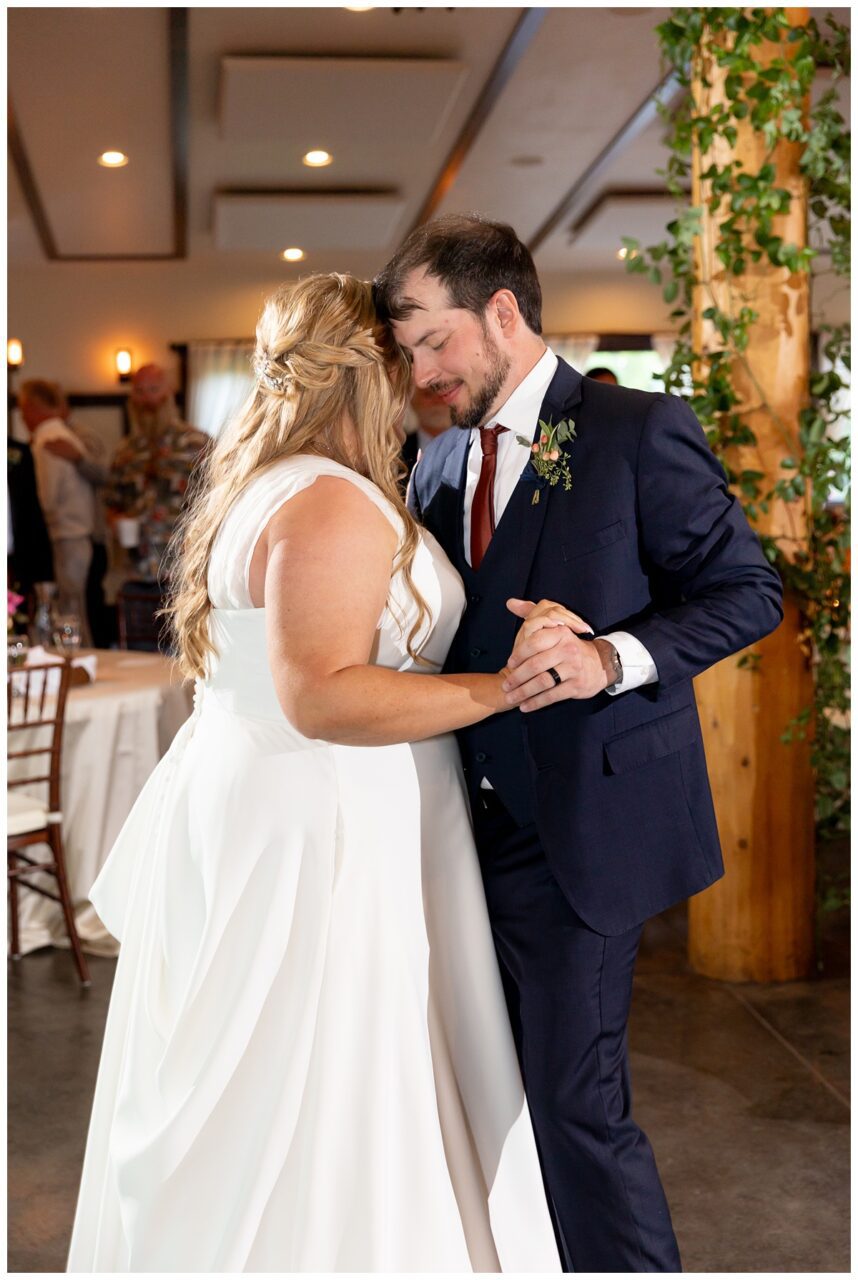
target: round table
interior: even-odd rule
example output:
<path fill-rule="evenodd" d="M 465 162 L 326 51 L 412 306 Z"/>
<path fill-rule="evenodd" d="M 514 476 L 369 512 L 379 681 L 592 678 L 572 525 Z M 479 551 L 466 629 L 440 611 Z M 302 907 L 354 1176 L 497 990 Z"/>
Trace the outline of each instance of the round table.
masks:
<path fill-rule="evenodd" d="M 88 901 L 89 891 L 142 787 L 193 708 L 193 684 L 183 682 L 173 661 L 159 654 L 112 650 L 96 652 L 97 674 L 95 682 L 72 688 L 68 696 L 62 756 L 62 791 L 63 835 L 68 876 L 79 935 L 84 949 L 95 954 L 116 954 L 119 944 L 107 933 Z M 59 905 L 25 889 L 19 894 L 21 952 L 26 952 L 48 945 L 69 946 Z M 32 856 L 41 857 L 41 846 L 33 847 Z M 51 879 L 44 877 L 45 886 L 53 887 Z"/>

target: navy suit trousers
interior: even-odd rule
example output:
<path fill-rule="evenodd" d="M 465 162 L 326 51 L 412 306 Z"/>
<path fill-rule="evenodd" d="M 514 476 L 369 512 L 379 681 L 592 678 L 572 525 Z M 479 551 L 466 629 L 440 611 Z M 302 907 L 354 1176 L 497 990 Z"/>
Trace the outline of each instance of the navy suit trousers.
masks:
<path fill-rule="evenodd" d="M 632 1119 L 627 1050 L 627 1022 L 641 926 L 609 938 L 590 929 L 569 905 L 548 865 L 534 826 L 518 827 L 493 792 L 482 792 L 474 808 L 475 832 L 491 922 L 549 1201 L 565 1271 L 595 1272 L 680 1272 L 679 1253 L 650 1143 Z"/>

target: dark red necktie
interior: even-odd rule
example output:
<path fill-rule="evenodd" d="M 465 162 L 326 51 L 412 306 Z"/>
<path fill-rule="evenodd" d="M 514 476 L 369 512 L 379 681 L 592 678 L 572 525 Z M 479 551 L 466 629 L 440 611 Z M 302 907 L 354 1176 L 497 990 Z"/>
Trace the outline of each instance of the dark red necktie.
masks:
<path fill-rule="evenodd" d="M 500 425 L 489 428 L 480 428 L 480 439 L 482 451 L 482 465 L 471 511 L 471 566 L 476 572 L 479 568 L 495 529 L 494 508 L 494 484 L 497 461 L 498 435 L 508 429 Z"/>

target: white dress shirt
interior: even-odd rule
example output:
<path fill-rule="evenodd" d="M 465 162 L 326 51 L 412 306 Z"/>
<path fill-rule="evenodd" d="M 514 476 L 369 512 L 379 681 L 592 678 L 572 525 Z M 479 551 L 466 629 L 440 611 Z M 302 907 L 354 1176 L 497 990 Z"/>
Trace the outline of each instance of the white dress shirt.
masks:
<path fill-rule="evenodd" d="M 500 424 L 508 429 L 499 435 L 494 491 L 494 507 L 495 525 L 499 523 L 521 475 L 531 456 L 531 445 L 543 400 L 557 367 L 558 359 L 549 347 L 544 354 L 485 426 L 490 427 Z M 657 668 L 647 648 L 632 635 L 623 631 L 614 631 L 603 636 L 615 646 L 623 668 L 622 684 L 612 691 L 615 696 L 658 679 Z M 482 463 L 479 427 L 471 430 L 466 479 L 464 506 L 464 552 L 469 565 L 471 561 L 471 512 Z M 521 444 L 517 439 L 517 434 L 525 437 L 527 444 Z"/>
<path fill-rule="evenodd" d="M 80 448 L 77 438 L 60 418 L 50 418 L 39 424 L 32 435 L 31 446 L 39 501 L 43 512 L 51 541 L 92 536 L 96 525 L 96 503 L 92 485 L 80 475 L 74 463 L 50 453 L 44 446 L 51 440 L 65 440 Z"/>

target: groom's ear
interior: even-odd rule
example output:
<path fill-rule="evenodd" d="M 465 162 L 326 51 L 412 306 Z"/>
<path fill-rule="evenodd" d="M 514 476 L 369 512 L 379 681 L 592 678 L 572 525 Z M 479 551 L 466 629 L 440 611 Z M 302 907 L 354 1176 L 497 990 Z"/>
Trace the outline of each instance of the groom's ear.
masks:
<path fill-rule="evenodd" d="M 504 336 L 510 337 L 520 322 L 521 318 L 517 300 L 514 294 L 508 289 L 500 289 L 492 296 L 489 305 L 494 312 L 498 324 Z"/>

